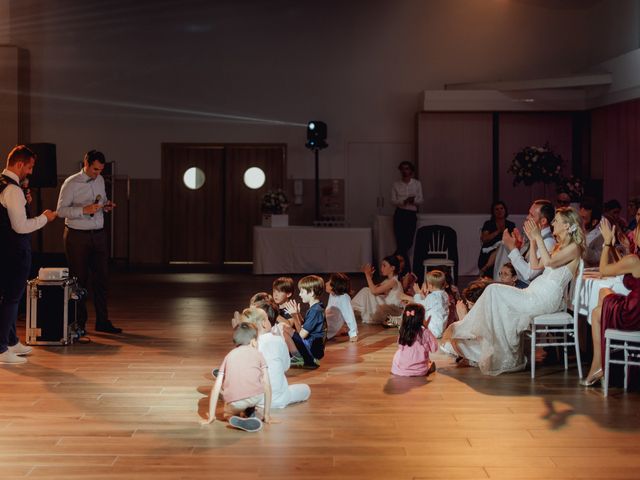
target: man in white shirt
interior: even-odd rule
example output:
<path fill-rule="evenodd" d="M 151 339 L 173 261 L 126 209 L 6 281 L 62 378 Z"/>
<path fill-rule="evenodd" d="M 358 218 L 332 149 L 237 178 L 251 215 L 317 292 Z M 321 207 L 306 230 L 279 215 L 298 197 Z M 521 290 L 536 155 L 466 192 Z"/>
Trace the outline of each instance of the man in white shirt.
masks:
<path fill-rule="evenodd" d="M 415 168 L 411 162 L 404 161 L 399 164 L 398 168 L 401 173 L 401 180 L 393 183 L 391 194 L 391 201 L 396 207 L 394 215 L 394 231 L 396 242 L 396 249 L 395 254 L 402 255 L 405 261 L 405 271 L 411 271 L 411 264 L 408 256 L 408 252 L 411 248 L 413 244 L 417 222 L 417 211 L 418 207 L 423 201 L 423 197 L 421 183 L 413 177 L 415 172 Z"/>
<path fill-rule="evenodd" d="M 107 237 L 104 227 L 104 213 L 112 210 L 116 205 L 107 198 L 104 179 L 101 174 L 105 166 L 106 160 L 102 152 L 91 150 L 85 154 L 82 170 L 66 179 L 60 190 L 57 208 L 59 216 L 65 219 L 64 244 L 70 275 L 77 277 L 81 286 L 87 288 L 90 272 L 92 280 L 94 305 L 96 314 L 96 331 L 117 334 L 123 330 L 114 326 L 109 319 L 107 304 L 108 278 L 108 259 L 109 255 Z M 86 299 L 82 298 L 77 305 L 79 326 L 84 332 L 87 319 Z"/>
<path fill-rule="evenodd" d="M 534 254 L 540 259 L 540 251 L 532 252 L 529 247 L 529 241 L 525 243 L 523 238 L 518 229 L 514 229 L 513 235 L 506 230 L 503 234 L 502 243 L 503 255 L 497 255 L 494 270 L 494 279 L 499 277 L 500 268 L 509 260 L 513 265 L 520 280 L 528 284 L 536 277 L 542 273 L 543 269 L 532 269 L 530 261 L 530 255 Z M 531 205 L 527 219 L 535 221 L 541 231 L 544 243 L 549 252 L 553 249 L 556 243 L 555 239 L 552 234 L 551 223 L 555 215 L 555 210 L 550 201 L 542 199 L 536 201 Z M 506 260 L 504 255 L 506 251 Z"/>
<path fill-rule="evenodd" d="M 31 352 L 31 348 L 20 343 L 16 334 L 16 324 L 19 302 L 23 295 L 31 266 L 31 234 L 56 218 L 57 214 L 49 210 L 34 218 L 28 218 L 27 205 L 30 201 L 30 195 L 20 187 L 21 183 L 32 173 L 37 156 L 25 146 L 21 145 L 16 147 L 8 154 L 6 167 L 0 178 L 0 363 L 11 364 L 25 363 L 27 360 L 23 356 Z"/>

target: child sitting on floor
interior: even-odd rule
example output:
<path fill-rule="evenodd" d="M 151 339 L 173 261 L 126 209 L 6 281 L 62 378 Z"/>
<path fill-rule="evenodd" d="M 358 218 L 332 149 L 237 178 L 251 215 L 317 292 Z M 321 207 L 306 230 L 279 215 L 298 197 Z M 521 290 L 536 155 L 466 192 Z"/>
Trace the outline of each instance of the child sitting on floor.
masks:
<path fill-rule="evenodd" d="M 279 277 L 272 283 L 272 297 L 279 309 L 279 314 L 278 323 L 286 323 L 291 325 L 290 316 L 284 307 L 285 303 L 290 300 L 294 292 L 294 282 L 292 278 L 288 277 Z"/>
<path fill-rule="evenodd" d="M 330 339 L 338 335 L 346 324 L 350 341 L 356 342 L 358 333 L 356 321 L 349 294 L 350 286 L 350 279 L 345 273 L 333 273 L 325 285 L 329 298 L 326 310 L 326 316 L 328 328 L 327 338 Z"/>
<path fill-rule="evenodd" d="M 271 388 L 266 361 L 257 348 L 258 331 L 255 326 L 247 323 L 241 323 L 234 328 L 233 340 L 236 347 L 224 358 L 210 395 L 208 416 L 201 422 L 208 425 L 216 420 L 215 413 L 218 399 L 221 392 L 224 399 L 224 417 L 229 419 L 230 425 L 243 430 L 254 432 L 262 429 L 262 423 L 258 417 L 250 417 L 254 412 L 258 413 L 256 407 L 261 410 L 264 423 L 270 423 L 271 395 Z"/>
<path fill-rule="evenodd" d="M 263 355 L 267 364 L 272 393 L 272 408 L 284 408 L 291 404 L 306 401 L 310 397 L 311 391 L 309 386 L 305 384 L 297 384 L 289 385 L 285 373 L 290 367 L 290 360 L 289 351 L 283 337 L 279 333 L 275 334 L 271 328 L 267 316 L 263 309 L 257 308 L 246 308 L 241 315 L 241 321 L 254 325 L 258 331 L 258 349 Z"/>
<path fill-rule="evenodd" d="M 437 351 L 438 347 L 437 341 L 428 328 L 429 320 L 425 321 L 425 310 L 422 305 L 410 303 L 405 308 L 398 338 L 398 349 L 393 357 L 391 373 L 400 376 L 423 376 L 435 372 L 435 363 L 430 360 L 429 353 Z"/>
<path fill-rule="evenodd" d="M 414 286 L 417 280 L 417 276 L 413 272 L 409 271 L 405 271 L 405 261 L 403 256 L 398 254 L 396 257 L 399 263 L 399 272 L 402 272 L 398 275 L 398 279 L 402 286 L 404 293 L 408 295 L 412 295 L 414 290 Z"/>
<path fill-rule="evenodd" d="M 285 327 L 285 331 L 289 335 L 302 358 L 303 364 L 298 366 L 309 369 L 318 368 L 320 359 L 324 358 L 324 348 L 327 336 L 327 325 L 324 308 L 319 298 L 324 290 L 324 281 L 320 276 L 311 275 L 302 278 L 298 283 L 300 297 L 303 303 L 307 303 L 309 307 L 303 319 L 300 313 L 300 305 L 294 300 L 290 300 L 284 304 L 287 311 L 292 316 L 293 327 Z"/>
<path fill-rule="evenodd" d="M 266 314 L 269 322 L 271 326 L 277 325 L 279 316 L 279 308 L 277 304 L 272 297 L 272 296 L 265 292 L 259 292 L 252 296 L 250 300 L 250 307 L 254 307 L 263 310 Z"/>
<path fill-rule="evenodd" d="M 351 302 L 354 311 L 360 314 L 363 323 L 378 324 L 383 324 L 389 316 L 400 315 L 403 309 L 403 304 L 401 299 L 402 291 L 402 287 L 397 277 L 399 269 L 398 258 L 394 255 L 384 257 L 380 264 L 380 274 L 385 278 L 380 284 L 375 284 L 373 280 L 373 275 L 375 271 L 374 266 L 367 264 L 362 266 L 362 271 L 365 275 L 367 283 L 367 287 L 362 288 L 354 297 Z"/>
<path fill-rule="evenodd" d="M 426 317 L 430 317 L 429 329 L 436 338 L 440 338 L 444 331 L 444 329 L 449 317 L 449 296 L 444 289 L 445 285 L 445 276 L 443 272 L 439 270 L 433 270 L 427 273 L 422 290 L 417 291 L 412 300 L 425 308 L 425 312 Z"/>

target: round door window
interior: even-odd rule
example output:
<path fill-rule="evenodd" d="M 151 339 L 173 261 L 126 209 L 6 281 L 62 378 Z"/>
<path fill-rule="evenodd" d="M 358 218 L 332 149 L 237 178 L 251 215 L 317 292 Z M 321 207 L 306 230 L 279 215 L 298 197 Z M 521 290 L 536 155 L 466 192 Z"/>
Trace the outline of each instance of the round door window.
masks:
<path fill-rule="evenodd" d="M 266 176 L 263 170 L 257 167 L 251 167 L 245 171 L 243 179 L 245 184 L 248 188 L 254 189 L 258 189 L 264 185 L 266 178 Z"/>
<path fill-rule="evenodd" d="M 196 167 L 191 167 L 184 172 L 183 178 L 183 182 L 186 187 L 192 190 L 196 190 L 200 188 L 204 185 L 206 178 L 204 172 L 200 168 Z"/>

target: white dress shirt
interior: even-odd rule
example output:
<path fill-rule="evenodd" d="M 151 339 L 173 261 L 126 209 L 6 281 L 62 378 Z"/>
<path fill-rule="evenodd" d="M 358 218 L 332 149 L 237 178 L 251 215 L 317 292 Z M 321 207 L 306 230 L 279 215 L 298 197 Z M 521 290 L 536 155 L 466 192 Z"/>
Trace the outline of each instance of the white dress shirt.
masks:
<path fill-rule="evenodd" d="M 33 218 L 27 218 L 26 209 L 26 198 L 21 188 L 10 183 L 0 195 L 0 204 L 7 209 L 12 229 L 18 234 L 29 234 L 41 228 L 47 224 L 47 217 L 43 214 Z M 6 169 L 1 174 L 13 179 L 16 183 L 20 184 L 20 178 L 14 173 Z"/>
<path fill-rule="evenodd" d="M 412 177 L 408 183 L 406 183 L 402 180 L 394 182 L 391 193 L 391 202 L 399 208 L 407 210 L 417 211 L 417 205 L 420 205 L 423 201 L 423 197 L 421 183 Z M 410 197 L 414 197 L 414 202 L 411 204 L 404 205 L 404 201 Z"/>
<path fill-rule="evenodd" d="M 88 205 L 96 203 L 104 206 L 107 201 L 104 179 L 102 175 L 98 175 L 95 180 L 90 178 L 82 169 L 80 172 L 70 176 L 65 181 L 62 186 L 58 200 L 57 208 L 58 216 L 65 219 L 65 225 L 76 230 L 93 230 L 102 229 L 104 225 L 104 216 L 102 208 L 92 215 L 83 213 L 83 208 Z"/>
<path fill-rule="evenodd" d="M 543 272 L 544 268 L 536 269 L 532 269 L 530 262 L 526 261 L 521 252 L 516 248 L 509 252 L 508 256 L 517 273 L 518 278 L 525 283 L 529 283 Z M 545 245 L 548 252 L 551 252 L 555 246 L 556 242 L 551 232 L 551 227 L 547 227 L 541 230 L 541 234 Z M 540 250 L 539 246 L 535 254 L 540 258 Z"/>

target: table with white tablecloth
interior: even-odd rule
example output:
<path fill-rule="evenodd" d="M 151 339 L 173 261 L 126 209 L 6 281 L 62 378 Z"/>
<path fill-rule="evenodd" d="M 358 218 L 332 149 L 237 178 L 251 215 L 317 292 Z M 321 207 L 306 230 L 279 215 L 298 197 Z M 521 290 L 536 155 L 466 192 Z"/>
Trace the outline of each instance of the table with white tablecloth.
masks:
<path fill-rule="evenodd" d="M 477 261 L 481 246 L 480 235 L 483 224 L 491 217 L 486 214 L 417 214 L 417 229 L 429 225 L 439 225 L 448 226 L 454 229 L 457 235 L 458 261 L 458 271 L 460 276 L 474 276 L 478 274 Z M 374 225 L 374 254 L 378 261 L 385 256 L 393 253 L 396 247 L 393 229 L 393 216 L 377 216 Z M 517 215 L 511 214 L 508 219 L 513 222 L 521 229 L 527 215 Z M 414 259 L 412 250 L 409 258 Z"/>
<path fill-rule="evenodd" d="M 295 226 L 270 228 L 255 226 L 254 230 L 253 259 L 253 274 L 312 273 L 355 272 L 360 270 L 361 265 L 372 262 L 372 233 L 370 228 L 332 228 Z"/>
<path fill-rule="evenodd" d="M 623 275 L 612 277 L 594 278 L 586 275 L 582 283 L 579 299 L 578 311 L 581 315 L 585 315 L 589 324 L 591 324 L 591 314 L 593 310 L 598 304 L 599 292 L 602 288 L 609 288 L 618 294 L 627 295 L 631 292 L 623 285 Z"/>

